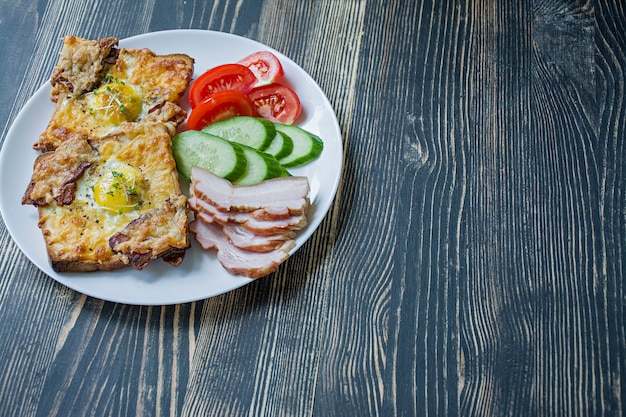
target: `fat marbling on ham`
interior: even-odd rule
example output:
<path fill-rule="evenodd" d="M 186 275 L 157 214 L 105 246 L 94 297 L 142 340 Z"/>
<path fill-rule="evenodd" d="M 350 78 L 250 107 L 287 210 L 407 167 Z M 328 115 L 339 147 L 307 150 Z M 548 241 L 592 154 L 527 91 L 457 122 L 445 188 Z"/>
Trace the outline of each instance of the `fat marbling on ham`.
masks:
<path fill-rule="evenodd" d="M 258 278 L 269 274 L 277 269 L 279 265 L 289 257 L 289 252 L 295 245 L 296 233 L 308 224 L 306 215 L 309 205 L 309 185 L 307 177 L 284 177 L 267 180 L 255 185 L 243 186 L 236 186 L 204 169 L 193 166 L 191 173 L 191 182 L 188 203 L 196 218 L 189 226 L 196 239 L 204 249 L 217 249 L 217 258 L 225 269 L 232 273 L 252 278 Z"/>

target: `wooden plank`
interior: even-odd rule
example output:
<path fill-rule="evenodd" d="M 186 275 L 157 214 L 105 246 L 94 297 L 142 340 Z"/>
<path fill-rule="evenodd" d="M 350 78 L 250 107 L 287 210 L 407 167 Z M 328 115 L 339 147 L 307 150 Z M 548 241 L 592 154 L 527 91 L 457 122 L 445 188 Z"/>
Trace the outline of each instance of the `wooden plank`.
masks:
<path fill-rule="evenodd" d="M 529 128 L 530 97 L 532 12 L 530 4 L 475 1 L 471 11 L 473 48 L 468 55 L 472 73 L 467 108 L 470 127 L 467 144 L 468 180 L 463 227 L 463 260 L 465 273 L 459 282 L 459 299 L 461 361 L 460 409 L 469 415 L 493 415 L 522 413 L 521 406 L 529 407 L 533 404 L 535 363 L 533 315 L 537 307 L 531 294 L 534 269 L 525 244 L 528 240 L 526 222 L 530 214 L 525 203 L 529 193 L 528 170 L 534 168 L 528 163 Z"/>
<path fill-rule="evenodd" d="M 607 72 L 620 81 L 610 86 L 596 83 L 604 70 L 598 66 L 598 34 L 604 31 L 623 33 L 614 27 L 619 11 L 609 13 L 616 20 L 609 25 L 599 20 L 592 4 L 543 1 L 525 9 L 511 3 L 476 2 L 476 56 L 487 58 L 480 62 L 477 80 L 476 126 L 469 151 L 469 173 L 474 175 L 468 186 L 467 235 L 468 276 L 461 292 L 463 375 L 461 407 L 465 414 L 595 415 L 612 414 L 619 402 L 619 394 L 613 391 L 616 379 L 612 372 L 607 373 L 598 365 L 615 359 L 605 354 L 618 341 L 611 331 L 623 325 L 623 299 L 621 262 L 608 261 L 607 247 L 621 248 L 616 240 L 607 245 L 605 236 L 623 232 L 623 221 L 605 223 L 606 197 L 615 205 L 612 195 L 621 187 L 612 178 L 624 169 L 605 149 L 623 149 L 603 128 L 603 111 L 621 107 L 623 77 L 615 77 L 624 61 L 623 44 L 612 38 L 610 56 L 620 64 Z M 622 312 L 618 319 L 608 312 Z M 618 290 L 617 294 L 606 292 L 610 288 Z"/>
<path fill-rule="evenodd" d="M 410 8 L 404 2 L 388 2 L 382 11 L 367 3 L 367 29 L 364 34 L 356 84 L 357 94 L 347 158 L 344 192 L 344 235 L 336 250 L 343 255 L 334 264 L 334 274 L 341 278 L 331 282 L 330 300 L 354 299 L 355 303 L 329 302 L 330 323 L 325 341 L 317 395 L 320 415 L 453 415 L 457 409 L 456 379 L 458 346 L 455 286 L 459 272 L 458 246 L 464 189 L 463 140 L 467 122 L 461 108 L 467 81 L 467 25 L 462 17 L 466 10 L 456 2 L 421 2 Z"/>
<path fill-rule="evenodd" d="M 38 401 L 38 412 L 48 415 L 81 415 L 87 403 L 96 415 L 106 415 L 110 413 L 126 415 L 179 415 L 182 404 L 181 389 L 186 386 L 189 373 L 190 345 L 188 330 L 193 327 L 194 315 L 194 304 L 163 307 L 141 307 L 104 302 L 82 296 L 75 306 L 71 322 L 67 323 L 60 335 L 55 357 L 48 367 L 41 396 Z"/>

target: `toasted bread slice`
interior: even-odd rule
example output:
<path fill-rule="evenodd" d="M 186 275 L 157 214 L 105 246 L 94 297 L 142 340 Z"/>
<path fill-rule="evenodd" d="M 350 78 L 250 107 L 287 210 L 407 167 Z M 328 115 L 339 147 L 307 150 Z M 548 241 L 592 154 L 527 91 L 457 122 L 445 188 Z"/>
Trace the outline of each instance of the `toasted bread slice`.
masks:
<path fill-rule="evenodd" d="M 175 266 L 181 263 L 189 244 L 187 199 L 181 192 L 174 160 L 171 153 L 171 139 L 169 128 L 160 122 L 123 123 L 116 134 L 96 139 L 86 139 L 77 136 L 62 142 L 55 150 L 41 154 L 36 160 L 31 181 L 21 201 L 38 207 L 39 223 L 53 268 L 58 272 L 76 271 L 112 270 L 131 265 L 141 270 L 153 260 L 160 257 Z"/>
<path fill-rule="evenodd" d="M 96 40 L 88 40 L 67 35 L 58 61 L 50 81 L 52 85 L 51 100 L 56 102 L 56 107 L 47 127 L 32 147 L 40 152 L 53 150 L 65 141 L 76 137 L 88 139 L 104 137 L 116 133 L 122 124 L 146 121 L 167 123 L 171 134 L 186 117 L 186 112 L 178 103 L 179 98 L 185 93 L 192 79 L 194 59 L 184 54 L 157 55 L 149 49 L 117 49 L 117 39 L 108 37 Z"/>

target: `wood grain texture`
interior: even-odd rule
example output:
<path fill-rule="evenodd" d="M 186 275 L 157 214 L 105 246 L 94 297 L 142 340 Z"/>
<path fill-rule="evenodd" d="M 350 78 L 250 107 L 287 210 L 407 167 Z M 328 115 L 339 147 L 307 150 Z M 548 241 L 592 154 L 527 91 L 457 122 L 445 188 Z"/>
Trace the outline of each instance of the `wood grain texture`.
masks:
<path fill-rule="evenodd" d="M 470 170 L 476 174 L 468 189 L 467 234 L 468 278 L 462 288 L 463 327 L 464 383 L 461 406 L 472 414 L 589 415 L 619 415 L 623 398 L 616 372 L 599 364 L 613 362 L 611 369 L 623 369 L 623 355 L 609 359 L 610 346 L 623 345 L 623 253 L 607 257 L 607 249 L 620 251 L 623 243 L 614 238 L 624 232 L 623 218 L 606 217 L 608 207 L 624 206 L 612 196 L 621 193 L 619 159 L 623 158 L 623 116 L 609 116 L 618 132 L 606 132 L 604 111 L 622 113 L 622 74 L 624 40 L 612 39 L 609 50 L 615 66 L 610 72 L 615 81 L 608 86 L 602 79 L 603 30 L 613 31 L 621 11 L 613 10 L 608 13 L 616 22 L 604 22 L 599 4 L 563 2 L 536 2 L 533 7 L 509 8 L 487 2 L 478 9 L 481 56 L 486 58 L 481 64 L 475 91 L 491 93 L 477 95 L 476 131 L 471 149 Z M 501 16 L 516 11 L 508 26 L 501 27 Z"/>
<path fill-rule="evenodd" d="M 194 28 L 224 31 L 255 39 L 288 55 L 316 79 L 337 112 L 344 140 L 344 173 L 333 207 L 315 234 L 277 273 L 232 292 L 199 302 L 170 306 L 139 307 L 105 302 L 70 291 L 41 273 L 23 256 L 0 221 L 0 416 L 449 416 L 623 415 L 626 394 L 620 382 L 626 366 L 625 292 L 626 198 L 626 10 L 621 1 L 513 0 L 330 1 L 249 0 L 110 2 L 0 0 L 1 74 L 0 129 L 3 138 L 26 100 L 49 78 L 63 35 L 124 37 L 165 29 Z"/>

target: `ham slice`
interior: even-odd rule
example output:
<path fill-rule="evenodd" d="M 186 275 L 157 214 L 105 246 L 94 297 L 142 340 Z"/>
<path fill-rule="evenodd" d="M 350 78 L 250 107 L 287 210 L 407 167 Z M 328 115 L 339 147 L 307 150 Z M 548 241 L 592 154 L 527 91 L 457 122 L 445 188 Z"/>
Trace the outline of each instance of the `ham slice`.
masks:
<path fill-rule="evenodd" d="M 232 223 L 239 224 L 244 228 L 254 233 L 261 235 L 274 235 L 280 233 L 289 233 L 303 228 L 307 223 L 306 215 L 302 214 L 274 220 L 263 220 L 252 216 L 251 213 L 237 212 L 224 212 L 219 210 L 211 204 L 194 196 L 188 199 L 189 206 L 193 211 L 202 216 L 205 221 L 218 223 L 224 225 Z"/>
<path fill-rule="evenodd" d="M 281 234 L 267 235 L 258 235 L 239 225 L 230 223 L 232 224 L 222 225 L 224 235 L 236 246 L 243 249 L 255 252 L 268 252 L 281 247 L 286 242 L 295 238 L 295 232 Z"/>
<path fill-rule="evenodd" d="M 223 224 L 214 221 L 214 219 L 204 213 L 196 213 L 196 220 L 209 224 L 216 224 L 222 227 L 224 235 L 237 247 L 248 250 L 258 252 L 265 252 L 276 248 L 286 241 L 295 238 L 295 232 L 291 231 L 280 232 L 273 234 L 258 234 L 251 231 L 240 224 L 230 222 Z"/>
<path fill-rule="evenodd" d="M 194 195 L 213 204 L 221 211 L 252 211 L 264 208 L 270 212 L 283 212 L 287 210 L 291 213 L 296 213 L 300 214 L 308 208 L 308 194 L 310 190 L 308 179 L 300 176 L 282 177 L 267 180 L 257 184 L 246 186 L 234 186 L 228 181 L 219 177 L 207 170 L 197 167 L 192 167 L 191 172 L 192 189 Z"/>
<path fill-rule="evenodd" d="M 228 211 L 214 205 L 209 199 L 204 196 L 196 197 L 193 187 L 190 190 L 190 199 L 193 205 L 206 207 L 207 212 L 218 215 L 231 217 L 231 221 L 242 223 L 250 218 L 261 220 L 277 220 L 295 216 L 305 216 L 306 209 L 308 208 L 308 202 L 306 202 L 307 207 L 298 208 L 297 210 L 290 210 L 286 207 L 281 207 L 279 206 L 258 208 L 251 211 Z"/>
<path fill-rule="evenodd" d="M 222 266 L 231 273 L 245 276 L 249 278 L 258 278 L 269 274 L 275 271 L 281 263 L 288 259 L 289 255 L 289 250 L 295 246 L 295 242 L 292 240 L 285 241 L 281 246 L 269 252 L 253 252 L 242 249 L 236 246 L 226 238 L 221 227 L 216 223 L 209 224 L 199 220 L 195 220 L 190 223 L 190 229 L 196 236 L 197 241 L 205 249 L 217 249 L 217 257 Z"/>
<path fill-rule="evenodd" d="M 228 222 L 239 223 L 243 223 L 250 219 L 250 212 L 235 212 L 221 211 L 211 203 L 203 199 L 197 197 L 191 192 L 188 201 L 189 207 L 196 213 L 203 213 L 215 219 L 211 221 L 219 222 L 223 224 Z"/>
<path fill-rule="evenodd" d="M 296 232 L 306 226 L 307 222 L 306 212 L 309 206 L 308 194 L 310 190 L 307 177 L 285 177 L 263 181 L 258 184 L 247 186 L 234 186 L 229 182 L 201 168 L 193 167 L 191 171 L 190 195 L 187 201 L 190 209 L 194 212 L 195 218 L 190 225 L 190 230 L 203 249 L 217 249 L 217 259 L 228 272 L 252 278 L 258 278 L 274 272 L 289 256 L 289 251 L 296 246 L 295 240 Z"/>

